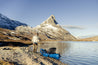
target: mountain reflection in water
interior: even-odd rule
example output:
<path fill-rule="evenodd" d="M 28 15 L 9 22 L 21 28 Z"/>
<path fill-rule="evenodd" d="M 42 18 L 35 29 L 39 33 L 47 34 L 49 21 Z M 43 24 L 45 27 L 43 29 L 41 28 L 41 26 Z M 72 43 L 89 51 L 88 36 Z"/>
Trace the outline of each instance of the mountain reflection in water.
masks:
<path fill-rule="evenodd" d="M 45 44 L 40 44 L 38 48 L 38 52 L 39 52 L 41 48 L 48 50 L 51 48 L 56 48 L 56 53 L 60 53 L 61 54 L 66 51 L 69 47 L 69 44 L 58 42 L 54 42 L 50 41 L 52 42 L 42 42 Z"/>
<path fill-rule="evenodd" d="M 60 62 L 61 61 L 65 63 L 68 63 L 70 65 L 98 65 L 98 42 L 69 42 L 71 41 L 67 42 L 63 41 L 59 42 L 54 42 L 50 41 L 52 42 L 43 42 L 46 44 L 43 44 L 39 45 L 39 49 L 42 48 L 46 49 L 46 50 L 50 48 L 55 47 L 56 48 L 56 52 L 61 54 Z"/>

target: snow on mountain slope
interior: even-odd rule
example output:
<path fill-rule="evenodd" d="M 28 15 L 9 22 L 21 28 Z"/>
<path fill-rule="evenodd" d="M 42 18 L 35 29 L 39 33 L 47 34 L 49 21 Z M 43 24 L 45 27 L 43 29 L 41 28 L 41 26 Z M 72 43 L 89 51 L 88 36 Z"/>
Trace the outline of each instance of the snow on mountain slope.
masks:
<path fill-rule="evenodd" d="M 8 29 L 13 30 L 18 26 L 22 26 L 21 25 L 27 26 L 27 24 L 22 23 L 18 21 L 12 20 L 5 16 L 1 14 L 0 15 L 0 28 L 4 28 Z"/>
<path fill-rule="evenodd" d="M 33 30 L 39 32 L 37 33 L 42 33 L 46 35 L 48 38 L 56 40 L 72 40 L 77 39 L 67 31 L 60 26 L 55 19 L 55 16 L 53 15 L 51 15 L 48 19 L 41 24 L 33 28 Z"/>

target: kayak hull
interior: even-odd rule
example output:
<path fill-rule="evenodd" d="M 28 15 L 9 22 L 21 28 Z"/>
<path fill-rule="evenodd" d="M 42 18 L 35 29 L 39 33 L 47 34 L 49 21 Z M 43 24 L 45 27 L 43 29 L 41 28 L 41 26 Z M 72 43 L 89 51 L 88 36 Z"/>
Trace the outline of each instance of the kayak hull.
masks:
<path fill-rule="evenodd" d="M 49 57 L 59 60 L 60 56 L 60 54 L 53 53 L 55 54 L 47 53 L 48 52 L 44 49 L 40 49 L 41 56 L 42 55 L 46 57 Z"/>

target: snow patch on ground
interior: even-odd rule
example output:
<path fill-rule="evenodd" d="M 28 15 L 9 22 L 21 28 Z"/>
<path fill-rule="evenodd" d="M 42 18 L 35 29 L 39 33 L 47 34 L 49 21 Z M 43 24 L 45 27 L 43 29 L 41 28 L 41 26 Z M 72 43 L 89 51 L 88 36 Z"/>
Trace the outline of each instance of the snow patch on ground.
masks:
<path fill-rule="evenodd" d="M 38 25 L 35 27 L 39 28 L 42 26 Z"/>
<path fill-rule="evenodd" d="M 51 25 L 47 24 L 46 25 L 45 27 L 50 29 L 57 30 L 57 28 Z"/>

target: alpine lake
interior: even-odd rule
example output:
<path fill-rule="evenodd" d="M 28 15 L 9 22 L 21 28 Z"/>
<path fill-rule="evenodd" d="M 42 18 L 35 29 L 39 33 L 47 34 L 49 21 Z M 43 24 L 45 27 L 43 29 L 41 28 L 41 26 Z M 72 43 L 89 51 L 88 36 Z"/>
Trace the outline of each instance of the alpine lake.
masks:
<path fill-rule="evenodd" d="M 54 41 L 50 41 L 48 42 L 42 42 L 42 44 L 39 44 L 38 47 L 38 52 L 39 52 L 41 48 L 48 50 L 50 48 L 56 48 L 56 53 L 60 53 L 61 57 L 60 56 L 60 61 L 64 62 L 62 63 L 67 63 L 69 65 L 98 65 L 98 42 L 83 42 L 69 41 L 60 41 L 56 42 Z"/>

